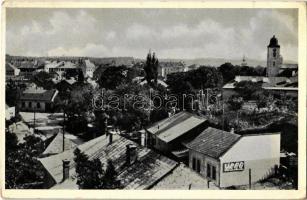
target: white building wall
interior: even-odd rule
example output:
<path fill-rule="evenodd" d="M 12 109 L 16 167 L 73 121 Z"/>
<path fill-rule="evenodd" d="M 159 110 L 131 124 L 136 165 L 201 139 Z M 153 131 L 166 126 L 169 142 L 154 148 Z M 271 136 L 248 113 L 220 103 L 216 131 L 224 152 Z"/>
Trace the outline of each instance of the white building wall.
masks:
<path fill-rule="evenodd" d="M 9 120 L 14 117 L 15 117 L 15 107 L 10 107 L 6 108 L 6 113 L 5 111 L 6 116 L 5 114 L 6 117 L 5 117 L 7 121 L 8 120 Z"/>
<path fill-rule="evenodd" d="M 200 175 L 215 183 L 218 187 L 220 179 L 219 175 L 220 169 L 220 165 L 218 160 L 210 157 L 198 152 L 193 150 L 189 150 L 189 166 L 193 171 L 193 158 L 200 160 Z M 207 164 L 209 163 L 211 165 L 216 167 L 216 180 L 210 180 L 211 179 L 207 177 Z"/>
<path fill-rule="evenodd" d="M 251 182 L 253 183 L 265 178 L 274 172 L 275 165 L 279 166 L 280 162 L 280 134 L 267 134 L 265 135 L 254 135 L 244 136 L 228 150 L 225 154 L 220 157 L 221 168 L 220 171 L 220 187 L 227 187 L 235 185 L 244 185 L 249 184 L 249 169 L 251 169 Z M 234 162 L 238 162 L 243 160 L 244 164 L 244 170 L 240 171 L 224 172 L 223 169 L 224 163 Z"/>

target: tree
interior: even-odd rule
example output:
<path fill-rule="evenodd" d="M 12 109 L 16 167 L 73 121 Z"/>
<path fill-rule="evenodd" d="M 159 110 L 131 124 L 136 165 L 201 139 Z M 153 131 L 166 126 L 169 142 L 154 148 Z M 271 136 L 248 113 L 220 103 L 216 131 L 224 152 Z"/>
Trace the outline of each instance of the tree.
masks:
<path fill-rule="evenodd" d="M 36 74 L 32 77 L 32 82 L 34 82 L 37 86 L 42 87 L 47 90 L 52 89 L 54 88 L 54 84 L 52 80 L 53 76 L 50 74 L 46 72 L 42 71 Z"/>
<path fill-rule="evenodd" d="M 82 152 L 77 148 L 74 152 L 75 157 L 74 158 L 74 162 L 76 163 L 77 183 L 78 184 L 80 189 L 103 189 L 104 187 L 104 172 L 102 164 L 99 159 L 89 160 L 88 156 Z"/>
<path fill-rule="evenodd" d="M 228 102 L 226 102 L 230 105 L 230 109 L 235 111 L 240 110 L 244 102 L 242 97 L 236 96 L 231 96 L 228 100 Z"/>
<path fill-rule="evenodd" d="M 122 188 L 120 181 L 117 180 L 117 173 L 113 164 L 111 160 L 108 160 L 107 165 L 106 172 L 103 168 L 103 165 L 99 159 L 97 158 L 90 160 L 88 156 L 82 152 L 77 148 L 74 152 L 74 162 L 76 163 L 77 183 L 78 184 L 80 189 L 117 189 Z"/>
<path fill-rule="evenodd" d="M 117 189 L 122 188 L 121 183 L 117 178 L 118 175 L 113 164 L 112 160 L 110 159 L 108 159 L 107 163 L 107 167 L 105 173 L 104 179 L 105 183 L 104 189 Z"/>
<path fill-rule="evenodd" d="M 127 76 L 128 69 L 124 66 L 114 67 L 110 66 L 112 67 L 107 67 L 101 74 L 100 78 L 98 79 L 98 83 L 100 86 L 100 87 L 112 90 L 119 86 L 119 85 L 126 84 L 128 81 L 129 83 Z"/>
<path fill-rule="evenodd" d="M 42 153 L 43 149 L 43 141 L 39 138 L 35 136 L 31 135 L 24 138 L 25 142 L 18 144 L 17 142 L 17 138 L 14 134 L 6 132 L 5 172 L 5 187 L 8 189 L 14 189 L 42 188 L 44 180 L 44 170 L 42 166 L 36 158 Z"/>
<path fill-rule="evenodd" d="M 236 90 L 239 94 L 239 96 L 242 96 L 244 100 L 251 100 L 253 98 L 253 94 L 258 91 L 262 90 L 262 86 L 261 83 L 255 83 L 251 81 L 241 81 L 235 85 L 235 92 Z"/>
<path fill-rule="evenodd" d="M 220 66 L 218 70 L 219 70 L 222 75 L 223 79 L 223 83 L 225 84 L 234 79 L 237 74 L 237 72 L 235 68 L 232 64 L 228 62 L 229 63 L 225 63 Z"/>
<path fill-rule="evenodd" d="M 78 72 L 78 80 L 77 78 L 78 82 L 83 83 L 84 81 L 84 76 L 82 71 L 80 69 Z"/>
<path fill-rule="evenodd" d="M 194 88 L 199 89 L 212 88 L 221 87 L 223 78 L 219 71 L 216 68 L 204 66 L 202 66 L 198 68 L 198 69 L 187 72 L 188 79 Z"/>
<path fill-rule="evenodd" d="M 157 84 L 158 72 L 159 62 L 157 58 L 155 57 L 155 53 L 152 54 L 152 56 L 150 51 L 147 56 L 146 61 L 144 68 L 145 74 L 145 79 L 146 79 L 148 84 L 152 87 L 155 87 Z"/>

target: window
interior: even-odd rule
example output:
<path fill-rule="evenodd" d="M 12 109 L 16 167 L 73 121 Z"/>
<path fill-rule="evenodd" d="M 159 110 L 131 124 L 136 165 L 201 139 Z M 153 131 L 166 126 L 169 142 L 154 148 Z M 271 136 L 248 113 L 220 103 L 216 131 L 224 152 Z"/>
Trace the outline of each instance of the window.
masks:
<path fill-rule="evenodd" d="M 209 177 L 210 179 L 211 175 L 211 165 L 209 164 L 207 164 L 207 177 Z"/>
<path fill-rule="evenodd" d="M 273 56 L 275 59 L 276 55 L 276 49 L 274 47 L 273 52 Z"/>
<path fill-rule="evenodd" d="M 207 177 L 212 179 L 215 180 L 216 180 L 216 167 L 208 163 L 207 164 Z"/>
<path fill-rule="evenodd" d="M 40 103 L 41 102 L 37 102 L 37 108 L 41 108 Z"/>
<path fill-rule="evenodd" d="M 29 108 L 32 108 L 32 102 L 29 102 Z"/>
<path fill-rule="evenodd" d="M 199 174 L 200 170 L 200 165 L 201 167 L 200 162 L 200 160 L 197 160 L 197 163 L 196 170 Z"/>
<path fill-rule="evenodd" d="M 25 106 L 25 102 L 22 102 L 22 108 L 26 107 Z"/>
<path fill-rule="evenodd" d="M 195 170 L 196 170 L 196 159 L 194 157 L 192 160 L 192 169 Z"/>
<path fill-rule="evenodd" d="M 212 166 L 212 179 L 215 180 L 216 180 L 216 167 L 214 166 Z"/>
<path fill-rule="evenodd" d="M 275 61 L 273 61 L 273 66 L 275 66 Z"/>

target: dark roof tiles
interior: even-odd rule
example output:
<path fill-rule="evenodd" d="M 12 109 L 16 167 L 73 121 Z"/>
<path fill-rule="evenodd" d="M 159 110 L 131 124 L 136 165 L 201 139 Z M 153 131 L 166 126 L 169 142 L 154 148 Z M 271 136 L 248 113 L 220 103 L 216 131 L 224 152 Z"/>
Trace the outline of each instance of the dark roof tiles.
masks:
<path fill-rule="evenodd" d="M 227 151 L 233 144 L 239 140 L 240 136 L 240 135 L 228 132 L 210 127 L 209 127 L 200 134 L 200 135 L 190 142 L 186 144 L 187 149 L 188 148 L 204 154 L 211 157 L 216 158 L 220 157 L 223 153 Z"/>

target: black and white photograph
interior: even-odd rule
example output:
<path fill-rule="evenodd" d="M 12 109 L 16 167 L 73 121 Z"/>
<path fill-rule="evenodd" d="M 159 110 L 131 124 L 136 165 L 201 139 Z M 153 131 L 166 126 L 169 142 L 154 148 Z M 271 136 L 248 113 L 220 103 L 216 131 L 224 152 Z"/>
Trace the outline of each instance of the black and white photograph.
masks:
<path fill-rule="evenodd" d="M 85 189 L 136 190 L 298 190 L 298 163 L 299 74 L 301 67 L 299 63 L 299 13 L 297 8 L 99 8 L 9 8 L 5 9 L 5 110 L 5 189 L 20 189 L 81 190 Z"/>

